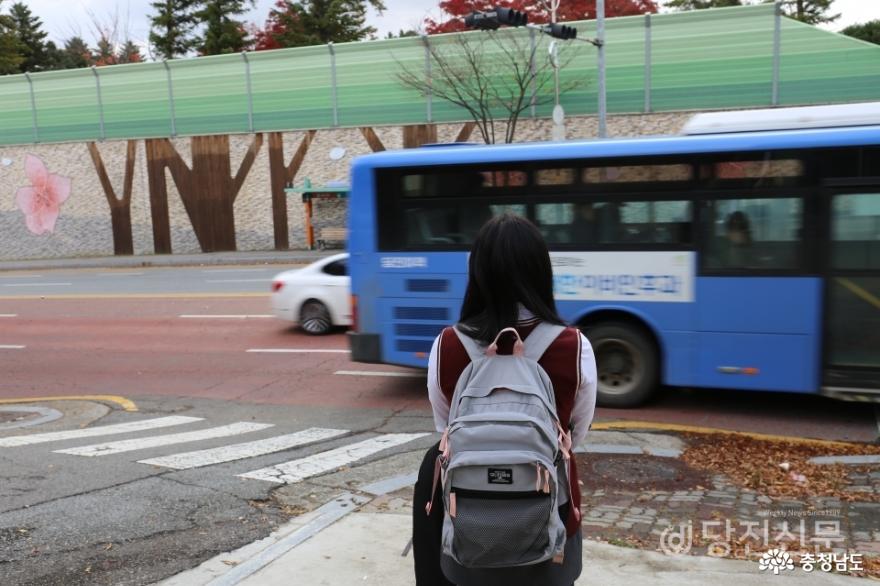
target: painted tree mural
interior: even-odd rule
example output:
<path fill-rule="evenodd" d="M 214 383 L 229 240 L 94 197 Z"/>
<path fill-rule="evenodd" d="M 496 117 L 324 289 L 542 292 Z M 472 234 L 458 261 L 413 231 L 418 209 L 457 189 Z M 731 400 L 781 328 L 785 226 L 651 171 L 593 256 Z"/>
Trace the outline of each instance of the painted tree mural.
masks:
<path fill-rule="evenodd" d="M 115 255 L 134 255 L 134 250 L 130 207 L 131 201 L 135 162 L 137 147 L 137 141 L 129 140 L 127 144 L 125 172 L 122 198 L 118 198 L 106 170 L 96 143 L 92 142 L 88 143 L 88 148 L 104 191 L 107 200 L 110 207 Z"/>
<path fill-rule="evenodd" d="M 289 250 L 289 236 L 286 186 L 294 180 L 317 131 L 311 129 L 306 134 L 289 164 L 285 164 L 285 160 L 283 144 L 283 134 L 279 132 L 269 133 L 269 156 L 273 214 L 274 240 L 276 250 Z"/>
<path fill-rule="evenodd" d="M 236 174 L 232 176 L 228 135 L 191 137 L 192 170 L 189 168 L 168 139 L 146 139 L 148 174 L 153 223 L 155 253 L 171 253 L 170 229 L 165 168 L 169 169 L 203 252 L 232 251 L 236 250 L 234 211 L 235 200 L 254 162 L 263 142 L 263 134 L 256 134 Z"/>

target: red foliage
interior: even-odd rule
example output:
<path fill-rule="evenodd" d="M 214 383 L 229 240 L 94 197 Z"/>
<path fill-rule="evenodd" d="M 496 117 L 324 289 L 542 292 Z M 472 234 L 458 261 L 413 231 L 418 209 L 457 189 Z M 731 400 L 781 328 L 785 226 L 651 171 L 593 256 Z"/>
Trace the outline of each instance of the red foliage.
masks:
<path fill-rule="evenodd" d="M 436 21 L 429 18 L 425 22 L 427 34 L 432 34 L 456 32 L 467 30 L 462 19 L 474 10 L 486 12 L 496 7 L 507 7 L 526 12 L 529 18 L 529 22 L 538 24 L 549 23 L 551 19 L 549 11 L 544 9 L 539 0 L 442 0 L 438 6 L 443 12 L 444 20 Z M 605 17 L 627 16 L 658 12 L 657 0 L 606 0 L 605 5 Z M 596 18 L 596 0 L 562 0 L 557 11 L 557 22 L 592 19 Z"/>
<path fill-rule="evenodd" d="M 255 51 L 279 49 L 284 47 L 277 40 L 276 36 L 285 33 L 288 27 L 280 21 L 275 11 L 271 11 L 263 29 L 251 30 L 254 41 L 253 50 Z M 276 10 L 291 14 L 284 0 L 277 0 L 275 4 Z"/>

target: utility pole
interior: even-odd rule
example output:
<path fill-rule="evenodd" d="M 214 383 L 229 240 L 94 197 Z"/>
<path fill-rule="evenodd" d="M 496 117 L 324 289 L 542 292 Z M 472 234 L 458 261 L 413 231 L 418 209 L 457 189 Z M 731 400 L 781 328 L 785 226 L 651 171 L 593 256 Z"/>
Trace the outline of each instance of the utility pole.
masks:
<path fill-rule="evenodd" d="M 597 0 L 597 19 L 598 63 L 598 112 L 599 138 L 606 138 L 606 81 L 605 58 L 605 0 Z"/>

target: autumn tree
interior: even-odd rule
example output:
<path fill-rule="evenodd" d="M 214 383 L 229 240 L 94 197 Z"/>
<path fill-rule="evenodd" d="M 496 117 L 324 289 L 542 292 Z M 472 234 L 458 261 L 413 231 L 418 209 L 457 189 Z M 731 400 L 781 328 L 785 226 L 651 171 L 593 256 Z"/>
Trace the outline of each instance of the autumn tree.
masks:
<path fill-rule="evenodd" d="M 527 13 L 531 23 L 548 23 L 552 19 L 546 4 L 538 0 L 442 0 L 438 6 L 444 13 L 438 21 L 429 18 L 425 20 L 427 34 L 458 32 L 467 30 L 463 22 L 464 17 L 474 11 L 490 11 L 497 6 L 513 8 Z M 656 0 L 606 0 L 605 5 L 605 17 L 627 16 L 659 12 Z M 556 13 L 557 22 L 596 19 L 596 0 L 563 0 Z"/>
<path fill-rule="evenodd" d="M 425 96 L 429 91 L 433 99 L 445 100 L 465 110 L 473 120 L 480 132 L 485 143 L 513 142 L 519 117 L 533 104 L 537 107 L 554 102 L 553 68 L 546 56 L 546 46 L 539 42 L 532 45 L 528 36 L 508 28 L 474 35 L 458 33 L 446 42 L 440 43 L 424 38 L 429 54 L 431 75 L 428 79 L 423 66 L 410 66 L 397 61 L 398 69 L 395 76 L 401 86 Z M 567 44 L 560 52 L 559 67 L 563 68 L 580 54 L 582 46 Z M 587 83 L 582 78 L 560 81 L 559 92 L 560 96 Z M 496 128 L 496 113 L 502 113 L 504 122 L 503 132 Z"/>
<path fill-rule="evenodd" d="M 868 42 L 880 45 L 880 20 L 874 20 L 862 24 L 858 24 L 847 27 L 839 32 L 842 34 Z"/>
<path fill-rule="evenodd" d="M 156 12 L 150 16 L 150 26 L 149 41 L 152 49 L 159 58 L 170 59 L 186 56 L 196 45 L 195 27 L 196 23 L 193 11 L 196 0 L 156 0 L 150 4 Z"/>
<path fill-rule="evenodd" d="M 248 6 L 254 6 L 254 0 L 197 0 L 196 9 L 193 14 L 196 23 L 204 27 L 196 47 L 199 53 L 203 55 L 213 55 L 233 53 L 237 53 L 248 48 L 252 43 L 244 22 L 237 18 L 247 13 Z"/>
<path fill-rule="evenodd" d="M 295 47 L 357 41 L 365 39 L 376 33 L 376 28 L 366 25 L 367 10 L 371 6 L 380 13 L 386 9 L 383 0 L 278 0 L 268 19 L 264 28 L 255 34 L 255 50 L 261 50 L 288 47 Z"/>

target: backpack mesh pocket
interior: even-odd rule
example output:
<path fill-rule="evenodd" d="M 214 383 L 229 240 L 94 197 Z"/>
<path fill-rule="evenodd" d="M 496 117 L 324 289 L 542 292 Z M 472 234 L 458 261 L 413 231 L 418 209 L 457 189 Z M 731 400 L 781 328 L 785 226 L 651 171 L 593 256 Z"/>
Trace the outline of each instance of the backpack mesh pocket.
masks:
<path fill-rule="evenodd" d="M 549 523 L 552 504 L 550 495 L 536 492 L 520 493 L 490 493 L 460 489 L 456 491 L 456 517 L 452 518 L 454 529 L 453 549 L 459 562 L 466 567 L 503 567 L 527 564 L 544 557 L 549 545 Z"/>

